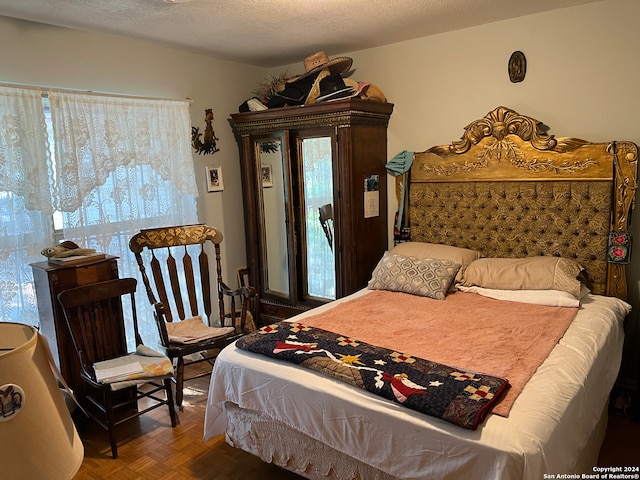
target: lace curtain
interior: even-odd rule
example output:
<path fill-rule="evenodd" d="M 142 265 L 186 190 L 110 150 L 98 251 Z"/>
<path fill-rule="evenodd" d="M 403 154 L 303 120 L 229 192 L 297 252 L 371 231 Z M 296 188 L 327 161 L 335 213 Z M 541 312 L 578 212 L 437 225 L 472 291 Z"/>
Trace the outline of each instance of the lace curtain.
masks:
<path fill-rule="evenodd" d="M 43 260 L 40 252 L 43 246 L 52 244 L 53 240 L 51 189 L 53 178 L 48 148 L 46 125 L 41 92 L 37 90 L 19 89 L 0 87 L 0 307 L 0 321 L 17 321 L 31 325 L 39 325 L 39 320 L 32 273 L 30 263 Z"/>
<path fill-rule="evenodd" d="M 30 263 L 43 260 L 40 250 L 55 244 L 52 211 L 61 216 L 63 237 L 81 246 L 118 256 L 120 277 L 139 277 L 137 265 L 128 248 L 128 240 L 142 228 L 164 225 L 195 223 L 197 219 L 195 201 L 197 194 L 190 142 L 189 105 L 187 101 L 151 100 L 62 92 L 48 92 L 52 129 L 48 136 L 41 91 L 25 89 L 3 89 L 0 98 L 0 168 L 0 225 L 3 243 L 0 247 L 0 320 L 39 324 Z M 141 334 L 147 343 L 154 345 L 157 334 L 151 308 L 142 292 L 138 299 Z M 53 162 L 49 160 L 48 138 L 54 146 Z"/>
<path fill-rule="evenodd" d="M 191 151 L 189 105 L 187 101 L 146 100 L 52 92 L 49 96 L 55 142 L 55 163 L 58 174 L 58 193 L 55 197 L 57 207 L 62 213 L 64 238 L 74 241 L 84 247 L 118 256 L 120 277 L 137 277 L 139 282 L 138 306 L 142 313 L 139 318 L 141 335 L 147 344 L 156 345 L 157 333 L 152 311 L 144 293 L 138 267 L 128 247 L 129 239 L 141 229 L 160 226 L 197 223 L 195 200 L 197 191 Z"/>
<path fill-rule="evenodd" d="M 197 194 L 189 137 L 190 129 L 189 106 L 187 101 L 131 99 L 106 96 L 57 92 L 50 92 L 49 97 L 53 122 L 56 149 L 56 163 L 59 174 L 59 194 L 55 196 L 57 209 L 68 212 L 80 209 L 93 189 L 105 184 L 109 176 L 120 167 L 150 166 L 157 174 L 159 179 L 172 182 L 176 189 L 183 194 Z"/>

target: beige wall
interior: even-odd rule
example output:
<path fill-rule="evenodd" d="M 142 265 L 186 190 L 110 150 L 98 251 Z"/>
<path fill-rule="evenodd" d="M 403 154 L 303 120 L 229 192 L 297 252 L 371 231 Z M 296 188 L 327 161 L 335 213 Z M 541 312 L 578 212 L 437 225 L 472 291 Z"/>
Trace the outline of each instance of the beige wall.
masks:
<path fill-rule="evenodd" d="M 640 29 L 636 27 L 640 14 L 640 3 L 636 0 L 608 0 L 362 51 L 342 53 L 354 58 L 355 78 L 378 84 L 395 107 L 389 127 L 389 157 L 403 149 L 419 151 L 460 138 L 463 127 L 501 104 L 545 122 L 556 136 L 577 136 L 591 141 L 628 140 L 640 143 Z M 148 96 L 192 99 L 192 125 L 204 128 L 204 108 L 214 108 L 214 127 L 221 151 L 211 156 L 194 156 L 196 175 L 202 175 L 205 165 L 223 165 L 225 191 L 206 194 L 202 178 L 199 206 L 199 220 L 221 226 L 226 236 L 227 271 L 232 272 L 244 262 L 244 233 L 238 152 L 227 119 L 269 73 L 266 69 L 238 64 L 131 40 L 50 27 L 0 17 L 0 81 Z M 636 254 L 628 270 L 630 281 L 630 300 L 634 307 L 627 331 L 637 337 L 628 339 L 628 349 L 639 341 L 635 332 L 640 309 L 640 255 Z M 523 83 L 509 83 L 506 61 L 514 50 L 522 50 L 527 58 L 527 76 Z M 271 71 L 276 74 L 287 68 L 291 74 L 303 71 L 301 62 Z M 633 232 L 640 239 L 640 212 L 635 212 Z M 390 211 L 395 211 L 395 198 L 389 198 Z"/>

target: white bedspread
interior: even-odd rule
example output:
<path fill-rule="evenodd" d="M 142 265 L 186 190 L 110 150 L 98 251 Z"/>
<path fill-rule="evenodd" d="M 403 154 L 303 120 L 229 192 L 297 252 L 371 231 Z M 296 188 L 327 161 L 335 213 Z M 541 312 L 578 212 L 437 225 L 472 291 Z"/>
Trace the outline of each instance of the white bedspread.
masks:
<path fill-rule="evenodd" d="M 353 387 L 310 370 L 241 350 L 232 345 L 224 349 L 218 357 L 212 374 L 204 428 L 205 440 L 222 433 L 226 427 L 225 402 L 231 402 L 241 407 L 263 413 L 367 464 L 399 478 L 420 480 L 431 478 L 541 479 L 545 473 L 592 473 L 591 465 L 576 465 L 576 460 L 586 445 L 606 405 L 609 393 L 617 376 L 622 354 L 624 317 L 630 312 L 630 305 L 615 298 L 587 295 L 575 319 L 561 340 L 525 387 L 515 403 L 508 418 L 490 415 L 476 431 L 466 430 L 439 419 L 423 415 L 363 391 L 357 396 L 352 395 Z M 338 302 L 369 293 L 363 290 Z M 332 308 L 337 301 L 319 308 Z M 299 320 L 311 312 L 294 318 Z"/>

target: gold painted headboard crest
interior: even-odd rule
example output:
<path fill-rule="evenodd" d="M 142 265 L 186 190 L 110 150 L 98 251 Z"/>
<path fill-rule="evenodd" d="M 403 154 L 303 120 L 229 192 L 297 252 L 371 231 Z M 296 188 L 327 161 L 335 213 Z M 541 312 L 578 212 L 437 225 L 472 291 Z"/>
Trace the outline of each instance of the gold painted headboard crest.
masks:
<path fill-rule="evenodd" d="M 626 298 L 626 281 L 624 265 L 606 261 L 610 232 L 627 232 L 637 187 L 638 146 L 631 142 L 592 143 L 578 138 L 556 137 L 547 133 L 547 128 L 539 121 L 502 106 L 466 126 L 460 140 L 415 154 L 410 178 L 409 215 L 412 240 L 453 245 L 478 250 L 486 257 L 518 257 L 550 255 L 572 258 L 584 266 L 588 283 L 593 292 Z"/>
<path fill-rule="evenodd" d="M 450 149 L 458 155 L 467 151 L 485 137 L 493 136 L 499 143 L 508 135 L 513 134 L 518 136 L 525 141 L 530 141 L 538 150 L 551 150 L 558 144 L 553 136 L 547 135 L 540 122 L 532 118 L 521 115 L 507 107 L 498 107 L 481 119 L 471 123 L 467 126 L 461 140 L 452 142 Z"/>

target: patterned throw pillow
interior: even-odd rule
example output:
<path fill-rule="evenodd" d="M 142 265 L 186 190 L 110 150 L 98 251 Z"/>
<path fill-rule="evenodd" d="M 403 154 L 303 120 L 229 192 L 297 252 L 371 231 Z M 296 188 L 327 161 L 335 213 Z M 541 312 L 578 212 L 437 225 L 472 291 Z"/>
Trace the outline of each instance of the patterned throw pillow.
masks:
<path fill-rule="evenodd" d="M 383 257 L 375 268 L 368 286 L 369 289 L 394 291 L 443 300 L 461 265 L 449 260 L 426 258 L 422 259 L 400 255 L 386 251 Z"/>
<path fill-rule="evenodd" d="M 392 253 L 411 257 L 422 258 L 446 259 L 462 265 L 456 276 L 455 281 L 450 288 L 450 291 L 455 291 L 455 283 L 462 281 L 464 271 L 469 264 L 481 257 L 481 253 L 474 250 L 446 245 L 421 242 L 405 242 L 397 245 L 391 250 Z"/>

